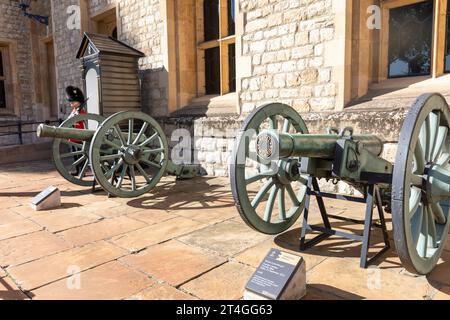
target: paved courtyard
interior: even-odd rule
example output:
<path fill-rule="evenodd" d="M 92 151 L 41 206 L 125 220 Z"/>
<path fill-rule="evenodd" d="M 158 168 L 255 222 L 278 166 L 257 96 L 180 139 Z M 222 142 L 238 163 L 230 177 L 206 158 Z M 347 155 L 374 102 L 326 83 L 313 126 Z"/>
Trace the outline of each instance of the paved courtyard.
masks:
<path fill-rule="evenodd" d="M 153 192 L 136 199 L 108 199 L 103 191 L 92 193 L 90 189 L 72 185 L 59 176 L 51 162 L 35 162 L 0 166 L 0 299 L 241 299 L 246 282 L 270 248 L 280 248 L 303 256 L 306 260 L 308 288 L 306 299 L 450 299 L 450 241 L 436 270 L 426 277 L 409 274 L 402 267 L 393 249 L 380 259 L 376 269 L 359 269 L 360 244 L 338 238 L 331 238 L 312 250 L 300 253 L 298 249 L 299 223 L 282 235 L 271 237 L 254 232 L 243 223 L 234 206 L 228 179 L 203 177 L 188 181 L 176 181 L 171 178 L 164 178 Z M 50 185 L 58 186 L 62 192 L 63 208 L 44 212 L 34 212 L 29 205 L 31 198 Z M 338 215 L 363 218 L 363 206 L 335 201 L 326 201 L 329 211 Z M 334 222 L 341 230 L 359 231 L 362 227 L 340 222 Z M 379 248 L 382 244 L 380 234 L 374 231 L 373 245 Z M 314 206 L 311 215 L 317 219 L 318 211 Z"/>

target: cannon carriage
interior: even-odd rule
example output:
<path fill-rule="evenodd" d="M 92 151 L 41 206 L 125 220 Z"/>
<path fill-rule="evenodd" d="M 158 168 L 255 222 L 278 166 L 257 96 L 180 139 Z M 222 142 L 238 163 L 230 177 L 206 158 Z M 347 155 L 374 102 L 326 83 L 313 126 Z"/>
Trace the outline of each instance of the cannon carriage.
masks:
<path fill-rule="evenodd" d="M 231 187 L 237 208 L 243 220 L 253 229 L 266 234 L 279 234 L 290 228 L 304 211 L 300 240 L 300 249 L 304 250 L 333 235 L 361 241 L 361 266 L 365 267 L 390 247 L 384 215 L 384 210 L 392 213 L 393 235 L 396 249 L 405 268 L 413 273 L 428 274 L 436 266 L 449 234 L 450 164 L 450 108 L 441 94 L 424 94 L 418 98 L 405 119 L 400 135 L 395 163 L 391 163 L 380 157 L 384 144 L 376 135 L 355 135 L 352 128 L 345 128 L 340 131 L 334 128 L 328 129 L 326 134 L 309 134 L 305 123 L 297 112 L 289 106 L 276 103 L 260 107 L 248 116 L 238 136 L 230 168 Z M 332 198 L 366 203 L 366 218 L 359 222 L 365 225 L 363 235 L 358 235 L 341 232 L 332 228 L 329 217 L 354 222 L 355 220 L 329 215 L 326 210 L 324 198 Z M 320 192 L 318 178 L 335 182 L 344 181 L 363 193 L 363 198 Z M 381 227 L 385 246 L 373 259 L 367 260 L 372 227 Z M 309 224 L 309 209 L 311 197 L 316 197 L 323 222 L 323 226 Z M 381 221 L 376 224 L 373 220 L 373 209 L 375 205 Z M 313 231 L 320 234 L 306 242 L 306 234 Z"/>
<path fill-rule="evenodd" d="M 178 179 L 189 179 L 198 175 L 199 166 L 188 164 L 175 164 L 169 157 L 168 141 L 161 127 L 155 119 L 141 112 L 132 112 L 128 111 L 115 114 L 106 119 L 101 116 L 93 114 L 85 114 L 76 116 L 65 121 L 58 127 L 53 127 L 42 124 L 37 128 L 37 136 L 43 138 L 47 137 L 55 138 L 53 144 L 53 159 L 58 172 L 68 181 L 81 186 L 93 186 L 97 183 L 110 195 L 126 198 L 138 197 L 152 190 L 165 174 L 175 175 Z M 74 125 L 82 121 L 85 125 L 85 130 L 75 129 Z"/>

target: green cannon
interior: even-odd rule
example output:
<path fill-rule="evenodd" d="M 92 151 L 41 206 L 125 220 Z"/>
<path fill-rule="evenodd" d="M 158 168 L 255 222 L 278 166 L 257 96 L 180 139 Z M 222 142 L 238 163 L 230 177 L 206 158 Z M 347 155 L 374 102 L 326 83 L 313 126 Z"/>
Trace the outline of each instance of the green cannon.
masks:
<path fill-rule="evenodd" d="M 165 174 L 175 175 L 178 179 L 188 179 L 197 176 L 199 169 L 199 165 L 183 164 L 176 164 L 169 159 L 169 149 L 167 139 L 160 125 L 152 117 L 140 112 L 120 112 L 106 119 L 101 116 L 93 114 L 85 114 L 76 116 L 65 121 L 58 127 L 53 127 L 42 124 L 37 128 L 37 136 L 43 138 L 47 137 L 54 138 L 53 147 L 53 160 L 58 171 L 64 178 L 73 183 L 82 186 L 93 186 L 96 182 L 111 195 L 125 198 L 138 197 L 152 190 Z M 84 129 L 75 129 L 74 125 L 80 122 L 84 123 Z"/>
<path fill-rule="evenodd" d="M 384 252 L 390 248 L 383 211 L 392 213 L 393 236 L 396 249 L 405 268 L 413 273 L 428 274 L 435 267 L 445 246 L 449 231 L 450 167 L 450 108 L 442 95 L 434 93 L 421 95 L 412 107 L 403 124 L 400 135 L 395 163 L 391 163 L 380 157 L 384 144 L 376 135 L 355 135 L 352 128 L 346 128 L 339 132 L 335 129 L 330 129 L 324 134 L 310 134 L 300 115 L 291 107 L 278 103 L 262 106 L 249 115 L 237 137 L 230 170 L 232 191 L 240 216 L 250 227 L 262 233 L 275 235 L 288 230 L 304 212 L 299 247 L 304 250 L 334 235 L 361 241 L 361 266 L 366 268 L 371 229 L 381 227 L 385 244 Z M 366 220 L 358 220 L 328 215 L 322 198 L 332 198 L 366 203 Z M 318 179 L 325 179 L 336 184 L 341 181 L 353 186 L 363 194 L 364 198 L 321 192 L 319 186 Z M 364 234 L 352 235 L 331 228 L 330 218 L 364 224 Z M 309 224 L 310 197 L 316 197 L 324 226 Z M 373 207 L 378 208 L 380 224 L 373 223 Z M 320 232 L 318 236 L 308 242 L 305 238 L 310 232 Z"/>

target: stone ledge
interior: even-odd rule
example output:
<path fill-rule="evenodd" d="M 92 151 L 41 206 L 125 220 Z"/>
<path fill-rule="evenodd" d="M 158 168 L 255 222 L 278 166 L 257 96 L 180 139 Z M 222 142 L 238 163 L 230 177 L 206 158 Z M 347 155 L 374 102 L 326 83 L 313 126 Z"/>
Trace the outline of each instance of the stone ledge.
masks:
<path fill-rule="evenodd" d="M 52 142 L 43 142 L 45 143 L 40 143 L 21 145 L 8 146 L 4 147 L 0 147 L 0 153 L 1 155 L 0 160 L 0 164 L 5 164 L 21 162 L 26 162 L 38 160 L 45 160 L 51 158 L 52 146 Z"/>

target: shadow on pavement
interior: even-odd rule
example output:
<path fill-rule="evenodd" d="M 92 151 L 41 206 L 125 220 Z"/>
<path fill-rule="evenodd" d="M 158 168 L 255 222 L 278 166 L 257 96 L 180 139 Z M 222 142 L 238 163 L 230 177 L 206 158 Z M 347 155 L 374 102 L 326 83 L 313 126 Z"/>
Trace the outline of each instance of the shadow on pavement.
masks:
<path fill-rule="evenodd" d="M 213 209 L 233 207 L 234 203 L 230 190 L 224 190 L 224 185 L 211 183 L 209 180 L 213 180 L 215 178 L 208 178 L 201 177 L 191 180 L 180 180 L 175 182 L 163 182 L 157 185 L 152 194 L 139 198 L 133 199 L 126 204 L 135 208 L 148 209 L 173 210 L 178 210 L 187 209 L 191 210 L 196 209 Z"/>

